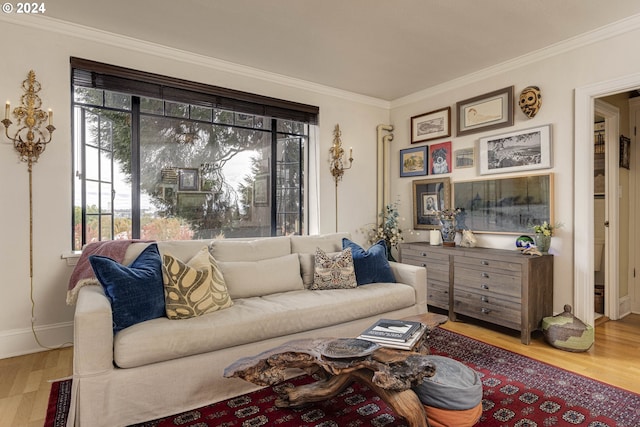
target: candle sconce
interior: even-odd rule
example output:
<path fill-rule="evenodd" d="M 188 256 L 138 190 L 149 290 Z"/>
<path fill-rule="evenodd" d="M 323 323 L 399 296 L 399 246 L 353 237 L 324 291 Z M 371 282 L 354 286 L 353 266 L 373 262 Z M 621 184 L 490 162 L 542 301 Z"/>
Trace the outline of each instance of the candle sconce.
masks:
<path fill-rule="evenodd" d="M 55 129 L 52 123 L 53 119 L 53 113 L 50 109 L 47 113 L 41 109 L 42 103 L 38 93 L 41 89 L 41 85 L 36 79 L 35 73 L 32 69 L 28 74 L 27 78 L 23 81 L 22 86 L 25 92 L 21 97 L 21 105 L 15 108 L 12 113 L 13 117 L 17 120 L 17 128 L 11 137 L 9 131 L 9 127 L 14 123 L 10 120 L 11 106 L 8 100 L 5 109 L 5 117 L 2 123 L 5 128 L 5 134 L 8 139 L 13 142 L 14 148 L 18 151 L 21 161 L 27 162 L 29 172 L 31 172 L 33 163 L 37 162 L 39 157 L 45 149 L 47 144 L 51 142 L 52 134 Z M 43 124 L 48 120 L 47 127 Z"/>
<path fill-rule="evenodd" d="M 344 171 L 350 169 L 353 163 L 353 149 L 350 147 L 348 162 L 348 166 L 345 166 L 343 161 L 344 155 L 344 150 L 342 147 L 341 138 L 341 132 L 338 124 L 336 124 L 334 131 L 334 136 L 333 145 L 330 149 L 330 170 L 335 182 L 335 225 L 336 233 L 338 230 L 338 183 L 342 178 Z"/>
<path fill-rule="evenodd" d="M 53 112 L 49 109 L 47 113 L 41 109 L 42 102 L 38 94 L 41 89 L 41 85 L 36 79 L 35 73 L 32 69 L 22 84 L 25 93 L 20 97 L 21 105 L 12 110 L 8 100 L 5 107 L 5 118 L 1 121 L 5 128 L 5 135 L 13 143 L 14 147 L 19 154 L 20 160 L 27 163 L 29 179 L 29 265 L 32 331 L 36 342 L 43 348 L 50 348 L 41 343 L 34 329 L 35 315 L 35 303 L 33 295 L 33 218 L 32 169 L 33 163 L 37 162 L 40 156 L 51 141 L 55 128 L 52 123 L 53 119 Z M 10 119 L 11 114 L 17 120 L 15 132 L 9 133 L 9 127 L 14 124 Z"/>
<path fill-rule="evenodd" d="M 350 147 L 349 158 L 349 165 L 344 167 L 344 160 L 343 162 L 344 152 L 340 138 L 341 134 L 339 124 L 336 124 L 334 131 L 334 136 L 333 145 L 330 149 L 331 156 L 330 161 L 330 167 L 331 173 L 334 178 L 336 186 L 338 185 L 338 181 L 341 180 L 345 170 L 350 169 L 354 160 L 352 154 L 353 150 Z"/>

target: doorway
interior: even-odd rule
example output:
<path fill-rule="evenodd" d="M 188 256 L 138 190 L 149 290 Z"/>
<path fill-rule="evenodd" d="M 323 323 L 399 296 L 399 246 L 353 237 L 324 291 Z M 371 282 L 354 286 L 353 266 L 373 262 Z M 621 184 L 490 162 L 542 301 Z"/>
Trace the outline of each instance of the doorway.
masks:
<path fill-rule="evenodd" d="M 624 77 L 577 88 L 575 92 L 574 194 L 574 230 L 581 230 L 574 233 L 574 314 L 589 325 L 594 325 L 594 210 L 593 206 L 594 186 L 593 174 L 594 166 L 594 146 L 593 141 L 596 98 L 634 90 L 640 86 L 640 72 Z M 607 184 L 607 192 L 610 196 L 618 193 L 618 181 L 617 174 L 610 174 Z M 610 221 L 607 236 L 619 236 L 618 221 Z M 607 203 L 609 209 L 607 213 L 610 218 L 617 218 L 617 203 Z M 617 307 L 618 297 L 610 292 L 608 308 Z M 609 310 L 609 316 L 618 316 L 617 310 Z M 610 243 L 610 251 L 617 250 L 617 244 Z M 619 135 L 617 129 L 613 135 Z M 614 157 L 611 161 L 618 160 Z M 615 269 L 609 268 L 610 272 Z"/>
<path fill-rule="evenodd" d="M 594 134 L 601 136 L 602 147 L 603 174 L 601 184 L 598 178 L 594 178 L 594 221 L 593 225 L 594 235 L 594 307 L 594 319 L 599 313 L 613 320 L 619 319 L 618 313 L 617 302 L 619 298 L 619 271 L 618 266 L 614 265 L 619 259 L 619 246 L 620 214 L 621 187 L 618 172 L 619 145 L 618 141 L 620 117 L 620 109 L 598 97 L 594 102 Z M 594 170 L 596 171 L 601 167 L 597 163 L 601 153 L 597 153 L 597 145 L 594 145 Z M 597 304 L 599 298 L 603 299 L 601 304 Z M 601 311 L 596 308 L 602 304 Z"/>

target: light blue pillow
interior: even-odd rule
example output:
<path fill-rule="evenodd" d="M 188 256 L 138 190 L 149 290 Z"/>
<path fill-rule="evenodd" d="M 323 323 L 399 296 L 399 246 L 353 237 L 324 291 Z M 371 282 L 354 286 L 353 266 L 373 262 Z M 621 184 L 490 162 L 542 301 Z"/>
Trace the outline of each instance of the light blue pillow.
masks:
<path fill-rule="evenodd" d="M 157 244 L 152 243 L 127 267 L 107 257 L 96 255 L 89 256 L 89 260 L 96 276 L 111 303 L 113 316 L 113 328 L 114 334 L 122 329 L 147 320 L 165 316 L 165 307 L 164 290 L 162 278 L 162 263 Z"/>
<path fill-rule="evenodd" d="M 351 248 L 354 264 L 356 279 L 358 285 L 362 285 L 371 283 L 386 282 L 395 283 L 395 279 L 388 261 L 385 241 L 381 240 L 376 243 L 367 250 L 365 250 L 360 246 L 347 238 L 343 238 L 342 243 L 343 249 Z"/>

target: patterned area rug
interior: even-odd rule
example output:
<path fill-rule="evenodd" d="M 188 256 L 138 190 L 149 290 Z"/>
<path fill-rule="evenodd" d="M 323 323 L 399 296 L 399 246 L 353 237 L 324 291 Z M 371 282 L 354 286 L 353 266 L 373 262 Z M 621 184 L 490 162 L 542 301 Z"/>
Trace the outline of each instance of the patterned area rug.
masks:
<path fill-rule="evenodd" d="M 433 353 L 448 356 L 461 361 L 480 373 L 483 384 L 483 416 L 476 426 L 501 427 L 550 427 L 561 426 L 608 427 L 640 427 L 640 395 L 611 386 L 481 342 L 459 334 L 439 328 L 432 333 L 430 340 Z M 274 406 L 277 390 L 282 384 L 184 413 L 135 425 L 141 427 L 191 426 L 246 427 L 271 426 L 294 427 L 308 426 L 324 427 L 406 427 L 404 420 L 400 418 L 374 393 L 364 385 L 354 383 L 333 399 L 299 409 L 279 409 Z M 53 384 L 45 427 L 64 426 L 71 383 L 67 380 Z M 286 382 L 292 385 L 300 385 L 315 381 L 310 376 L 301 376 Z"/>

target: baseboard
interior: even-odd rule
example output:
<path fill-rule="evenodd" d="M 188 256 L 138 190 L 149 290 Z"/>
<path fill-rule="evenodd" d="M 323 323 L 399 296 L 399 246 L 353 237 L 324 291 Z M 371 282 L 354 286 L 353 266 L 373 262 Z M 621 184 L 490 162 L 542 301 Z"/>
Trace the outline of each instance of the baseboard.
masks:
<path fill-rule="evenodd" d="M 617 317 L 620 319 L 630 314 L 631 314 L 631 300 L 629 296 L 626 296 L 619 298 L 618 311 L 619 316 Z"/>
<path fill-rule="evenodd" d="M 9 330 L 0 333 L 0 359 L 29 354 L 72 345 L 73 339 L 73 322 L 65 322 L 61 323 L 34 327 L 38 339 L 36 340 L 31 328 Z"/>

